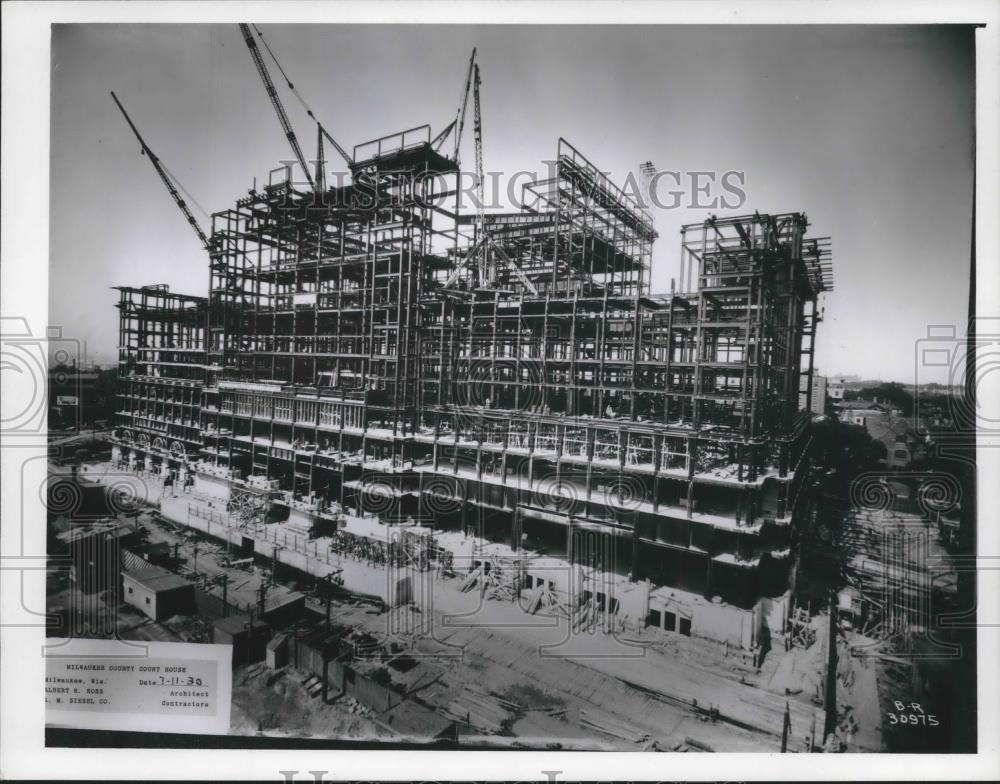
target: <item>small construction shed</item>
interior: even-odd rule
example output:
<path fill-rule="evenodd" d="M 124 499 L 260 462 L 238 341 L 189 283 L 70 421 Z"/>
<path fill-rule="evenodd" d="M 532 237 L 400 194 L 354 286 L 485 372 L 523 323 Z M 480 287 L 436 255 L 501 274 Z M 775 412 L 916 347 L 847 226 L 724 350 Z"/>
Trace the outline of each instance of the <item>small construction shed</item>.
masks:
<path fill-rule="evenodd" d="M 275 628 L 283 628 L 293 623 L 305 614 L 305 595 L 276 586 L 265 599 L 262 615 L 263 620 Z"/>
<path fill-rule="evenodd" d="M 273 669 L 277 669 L 287 665 L 289 658 L 289 648 L 288 637 L 284 634 L 278 634 L 267 643 L 265 661 L 268 668 Z"/>
<path fill-rule="evenodd" d="M 220 618 L 213 623 L 212 642 L 216 644 L 227 644 L 233 646 L 233 666 L 245 665 L 265 659 L 267 644 L 271 638 L 271 627 L 266 623 L 256 618 L 252 619 L 248 614 Z"/>
<path fill-rule="evenodd" d="M 334 623 L 329 629 L 322 627 L 303 633 L 296 634 L 289 642 L 289 658 L 292 664 L 299 669 L 322 676 L 328 662 L 338 658 L 350 658 L 354 648 L 346 638 L 349 629 Z"/>
<path fill-rule="evenodd" d="M 126 603 L 137 608 L 154 621 L 159 621 L 178 614 L 188 614 L 194 611 L 195 603 L 194 584 L 182 577 L 155 565 L 150 565 L 143 568 L 122 572 L 123 590 L 123 598 Z"/>

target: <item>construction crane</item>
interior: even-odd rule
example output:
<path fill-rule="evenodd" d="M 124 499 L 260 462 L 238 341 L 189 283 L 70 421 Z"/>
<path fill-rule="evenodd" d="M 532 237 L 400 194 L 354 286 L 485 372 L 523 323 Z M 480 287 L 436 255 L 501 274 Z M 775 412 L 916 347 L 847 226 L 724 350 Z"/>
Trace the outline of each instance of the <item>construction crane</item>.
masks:
<path fill-rule="evenodd" d="M 537 289 L 519 266 L 485 229 L 485 176 L 483 158 L 483 135 L 480 90 L 481 82 L 479 67 L 474 61 L 475 55 L 474 49 L 466 86 L 466 98 L 470 82 L 472 86 L 474 115 L 473 128 L 475 153 L 477 206 L 475 241 L 466 254 L 464 260 L 456 269 L 445 284 L 446 288 L 457 281 L 463 268 L 473 259 L 477 260 L 476 273 L 477 285 L 484 287 L 494 285 L 496 281 L 496 264 L 491 259 L 491 250 L 494 257 L 499 257 L 529 292 L 533 295 L 538 295 Z M 459 128 L 464 124 L 464 104 L 460 109 Z"/>
<path fill-rule="evenodd" d="M 206 250 L 211 250 L 210 241 L 191 212 L 186 203 L 181 197 L 175 184 L 158 157 L 148 146 L 123 106 L 113 91 L 110 94 L 139 142 L 141 147 L 141 153 L 147 157 L 166 187 L 171 196 L 199 238 Z"/>
<path fill-rule="evenodd" d="M 477 238 L 486 236 L 485 225 L 485 210 L 484 205 L 485 195 L 483 153 L 483 139 L 480 94 L 481 78 L 478 64 L 474 64 L 474 73 L 473 101 L 474 109 L 474 124 L 473 128 L 476 176 L 477 211 L 476 226 L 476 234 Z M 484 246 L 480 258 L 479 279 L 481 285 L 487 282 L 493 283 L 494 278 L 493 271 L 487 268 L 489 264 L 489 250 Z"/>
<path fill-rule="evenodd" d="M 464 126 L 469 94 L 472 86 L 476 66 L 475 62 L 478 49 L 474 48 L 471 55 L 456 117 L 431 143 L 432 149 L 439 150 L 451 131 L 457 128 L 455 136 L 453 158 L 455 162 L 459 164 L 460 146 Z"/>
<path fill-rule="evenodd" d="M 318 132 L 321 136 L 326 138 L 335 148 L 348 165 L 349 167 L 353 167 L 355 161 L 337 141 L 331 136 L 320 122 L 316 120 Z M 307 109 L 309 115 L 315 119 L 312 111 Z"/>
<path fill-rule="evenodd" d="M 277 115 L 283 130 L 297 160 L 311 188 L 315 190 L 316 187 L 294 131 L 291 126 L 286 113 L 272 81 L 262 56 L 248 24 L 239 23 L 239 27 L 254 63 Z"/>
<path fill-rule="evenodd" d="M 325 170 L 325 158 L 323 146 L 323 127 L 317 123 L 317 156 L 315 172 L 315 188 L 318 193 L 322 193 L 326 191 Z"/>

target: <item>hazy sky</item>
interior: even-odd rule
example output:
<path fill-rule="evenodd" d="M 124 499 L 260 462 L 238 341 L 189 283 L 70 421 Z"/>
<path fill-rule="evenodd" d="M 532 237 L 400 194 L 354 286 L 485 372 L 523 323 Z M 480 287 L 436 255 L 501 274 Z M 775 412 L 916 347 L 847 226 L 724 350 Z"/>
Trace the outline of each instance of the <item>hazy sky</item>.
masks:
<path fill-rule="evenodd" d="M 826 320 L 818 337 L 817 364 L 820 371 L 908 381 L 914 377 L 914 344 L 929 326 L 967 322 L 973 165 L 974 57 L 971 30 L 947 27 L 365 26 L 267 26 L 261 29 L 296 86 L 344 147 L 426 122 L 439 131 L 454 116 L 470 50 L 477 45 L 483 80 L 484 157 L 488 171 L 539 170 L 563 136 L 618 181 L 647 159 L 663 170 L 745 172 L 746 205 L 736 212 L 806 212 L 812 236 L 832 236 L 835 291 L 825 297 Z M 153 150 L 208 213 L 224 209 L 291 155 L 236 25 L 61 25 L 53 27 L 50 323 L 87 342 L 90 355 L 113 357 L 118 334 L 113 285 L 169 284 L 172 290 L 205 295 L 208 283 L 207 258 L 107 95 L 115 89 Z M 655 209 L 654 290 L 666 290 L 678 269 L 679 227 L 727 209 Z M 315 131 L 299 104 L 275 79 L 308 158 L 314 154 Z M 211 221 L 193 207 L 206 230 Z"/>

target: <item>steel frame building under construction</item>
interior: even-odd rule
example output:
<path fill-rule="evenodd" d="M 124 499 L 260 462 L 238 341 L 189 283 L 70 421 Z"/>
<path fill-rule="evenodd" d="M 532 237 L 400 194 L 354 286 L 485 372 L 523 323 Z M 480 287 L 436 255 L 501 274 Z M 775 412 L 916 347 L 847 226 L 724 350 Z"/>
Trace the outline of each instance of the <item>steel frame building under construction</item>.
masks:
<path fill-rule="evenodd" d="M 316 546 L 347 553 L 364 540 L 382 554 L 374 562 L 458 571 L 466 584 L 477 576 L 507 596 L 604 618 L 723 640 L 752 650 L 785 631 L 797 524 L 807 513 L 802 488 L 809 471 L 809 407 L 819 295 L 830 288 L 828 241 L 809 238 L 803 213 L 714 218 L 681 229 L 682 290 L 650 292 L 650 262 L 655 233 L 649 214 L 569 143 L 560 139 L 551 178 L 527 184 L 520 212 L 461 214 L 458 157 L 441 153 L 424 126 L 354 147 L 348 184 L 303 188 L 282 168 L 271 173 L 271 181 L 212 217 L 208 298 L 174 294 L 162 286 L 120 289 L 120 390 L 113 458 L 125 466 L 169 474 L 224 510 L 225 524 L 246 534 L 281 525 Z M 407 532 L 402 540 L 378 532 Z"/>

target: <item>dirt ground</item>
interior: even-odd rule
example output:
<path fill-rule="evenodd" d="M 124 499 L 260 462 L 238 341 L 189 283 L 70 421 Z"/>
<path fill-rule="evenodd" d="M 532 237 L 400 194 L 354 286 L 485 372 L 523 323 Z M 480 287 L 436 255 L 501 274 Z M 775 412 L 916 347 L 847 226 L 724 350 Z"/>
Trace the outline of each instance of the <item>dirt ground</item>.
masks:
<path fill-rule="evenodd" d="M 311 697 L 302 684 L 306 674 L 288 666 L 277 671 L 269 670 L 262 665 L 234 669 L 233 677 L 231 733 L 238 735 L 264 734 L 270 736 L 282 735 L 306 738 L 335 738 L 339 740 L 369 741 L 392 738 L 394 733 L 381 727 L 370 719 L 370 712 L 351 699 L 342 699 L 324 704 L 320 697 Z"/>

